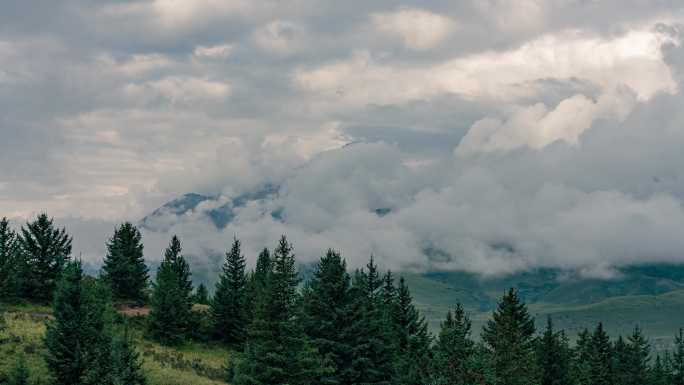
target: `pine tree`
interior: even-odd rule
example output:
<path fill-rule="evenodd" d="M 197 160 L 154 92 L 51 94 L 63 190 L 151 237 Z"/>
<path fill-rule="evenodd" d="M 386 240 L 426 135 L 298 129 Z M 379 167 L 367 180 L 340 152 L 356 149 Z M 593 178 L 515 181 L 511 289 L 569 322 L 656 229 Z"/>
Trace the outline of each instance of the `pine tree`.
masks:
<path fill-rule="evenodd" d="M 572 377 L 577 385 L 591 385 L 591 362 L 592 357 L 591 350 L 591 334 L 585 327 L 578 335 L 576 346 L 573 353 L 574 359 L 572 362 Z"/>
<path fill-rule="evenodd" d="M 515 289 L 510 289 L 504 296 L 493 315 L 483 329 L 482 338 L 492 354 L 492 362 L 495 378 L 495 385 L 527 385 L 535 383 L 535 372 L 534 335 L 535 331 L 534 320 L 529 314 L 525 305 L 521 302 Z"/>
<path fill-rule="evenodd" d="M 397 292 L 397 303 L 394 321 L 397 332 L 397 338 L 396 342 L 397 350 L 395 377 L 394 384 L 421 385 L 427 383 L 430 377 L 429 368 L 431 357 L 430 345 L 432 339 L 428 331 L 427 323 L 413 304 L 412 297 L 403 277 L 401 276 Z"/>
<path fill-rule="evenodd" d="M 322 384 L 343 384 L 345 375 L 349 372 L 351 365 L 351 347 L 349 343 L 350 329 L 348 321 L 351 299 L 351 284 L 350 277 L 346 270 L 346 263 L 339 253 L 329 249 L 316 266 L 312 277 L 306 286 L 303 295 L 304 329 L 321 355 L 331 363 L 333 371 L 318 381 Z"/>
<path fill-rule="evenodd" d="M 54 320 L 48 323 L 45 338 L 47 353 L 46 360 L 48 368 L 59 384 L 82 385 L 109 384 L 110 361 L 109 356 L 111 340 L 110 327 L 111 302 L 107 296 L 107 289 L 95 282 L 84 282 L 81 262 L 68 262 L 56 291 L 53 306 Z"/>
<path fill-rule="evenodd" d="M 562 332 L 555 331 L 551 317 L 549 316 L 547 322 L 547 326 L 538 343 L 537 354 L 537 362 L 540 372 L 540 385 L 571 385 L 569 348 L 567 340 Z"/>
<path fill-rule="evenodd" d="M 208 305 L 210 304 L 209 295 L 208 291 L 206 287 L 203 283 L 200 283 L 196 289 L 195 291 L 194 300 L 195 303 L 203 305 Z"/>
<path fill-rule="evenodd" d="M 383 311 L 379 291 L 382 284 L 373 256 L 366 266 L 366 270 L 357 270 L 354 275 L 351 293 L 352 301 L 349 316 L 350 333 L 349 340 L 351 345 L 352 363 L 350 370 L 345 376 L 345 384 L 390 384 L 394 374 L 393 350 L 394 342 L 389 337 L 386 324 L 383 319 Z"/>
<path fill-rule="evenodd" d="M 214 298 L 211 305 L 211 312 L 215 335 L 221 340 L 227 343 L 238 344 L 243 342 L 248 324 L 246 305 L 247 279 L 245 273 L 246 261 L 241 252 L 241 242 L 235 238 L 230 251 L 226 253 L 225 260 L 216 288 Z"/>
<path fill-rule="evenodd" d="M 191 319 L 192 300 L 191 300 L 192 284 L 190 280 L 190 273 L 189 266 L 182 255 L 180 242 L 175 235 L 166 251 L 164 258 L 157 271 L 156 281 L 153 287 L 151 302 L 151 309 L 148 321 L 148 332 L 150 337 L 165 345 L 175 345 L 181 343 L 187 335 Z"/>
<path fill-rule="evenodd" d="M 291 245 L 283 235 L 274 253 L 271 270 L 267 279 L 265 292 L 256 307 L 254 319 L 249 329 L 248 339 L 245 346 L 245 354 L 235 368 L 234 385 L 281 385 L 285 384 L 314 385 L 328 368 L 318 355 L 316 350 L 309 344 L 301 324 L 301 315 L 297 308 L 299 297 L 297 291 L 299 280 Z"/>
<path fill-rule="evenodd" d="M 42 301 L 49 301 L 52 297 L 55 287 L 63 268 L 69 260 L 72 247 L 72 238 L 66 234 L 65 229 L 55 229 L 52 219 L 45 214 L 40 214 L 34 221 L 21 228 L 21 234 L 18 239 L 20 253 L 22 260 L 21 282 L 22 286 L 21 291 L 26 298 Z"/>
<path fill-rule="evenodd" d="M 647 383 L 650 385 L 668 385 L 672 384 L 672 373 L 667 369 L 669 369 L 665 362 L 664 364 L 665 359 L 661 358 L 661 356 L 657 356 L 651 370 L 650 371 L 648 377 L 649 379 Z"/>
<path fill-rule="evenodd" d="M 267 279 L 271 269 L 271 257 L 268 249 L 264 248 L 260 254 L 258 255 L 255 269 L 248 274 L 247 277 L 246 297 L 248 300 L 245 308 L 248 326 L 251 323 L 255 315 L 256 306 L 259 302 L 265 291 Z"/>
<path fill-rule="evenodd" d="M 107 254 L 104 260 L 102 278 L 110 285 L 114 298 L 135 301 L 141 304 L 145 299 L 145 291 L 147 287 L 149 278 L 148 269 L 144 260 L 142 238 L 140 231 L 131 223 L 127 222 L 116 228 L 114 234 L 107 244 Z"/>
<path fill-rule="evenodd" d="M 6 384 L 9 385 L 29 385 L 30 373 L 23 355 L 21 355 L 15 362 L 9 373 Z"/>
<path fill-rule="evenodd" d="M 627 373 L 625 384 L 628 385 L 639 385 L 646 384 L 648 379 L 649 374 L 650 352 L 651 348 L 649 342 L 644 336 L 639 326 L 636 326 L 632 334 L 628 339 L 627 349 L 628 355 L 627 362 L 628 364 L 626 373 Z"/>
<path fill-rule="evenodd" d="M 471 322 L 460 303 L 456 307 L 453 313 L 449 310 L 445 320 L 441 324 L 440 332 L 434 347 L 434 357 L 432 367 L 434 385 L 469 385 L 475 383 L 477 379 L 474 369 L 474 364 L 473 360 L 475 352 L 475 345 L 471 338 Z"/>
<path fill-rule="evenodd" d="M 6 217 L 0 220 L 0 301 L 6 301 L 11 299 L 16 296 L 18 287 L 17 274 L 19 273 L 18 266 L 20 262 L 18 255 L 18 243 L 16 233 L 10 228 L 10 224 Z"/>
<path fill-rule="evenodd" d="M 612 350 L 609 337 L 605 331 L 602 323 L 599 323 L 591 338 L 590 344 L 591 348 L 590 367 L 590 380 L 592 385 L 611 385 L 613 380 L 612 365 Z"/>
<path fill-rule="evenodd" d="M 142 372 L 142 363 L 140 359 L 139 354 L 135 349 L 128 334 L 128 329 L 126 328 L 123 335 L 115 337 L 112 349 L 112 385 L 146 385 L 146 380 Z"/>
<path fill-rule="evenodd" d="M 672 385 L 684 385 L 684 330 L 680 329 L 678 333 L 675 337 L 675 346 L 671 361 L 672 369 Z"/>

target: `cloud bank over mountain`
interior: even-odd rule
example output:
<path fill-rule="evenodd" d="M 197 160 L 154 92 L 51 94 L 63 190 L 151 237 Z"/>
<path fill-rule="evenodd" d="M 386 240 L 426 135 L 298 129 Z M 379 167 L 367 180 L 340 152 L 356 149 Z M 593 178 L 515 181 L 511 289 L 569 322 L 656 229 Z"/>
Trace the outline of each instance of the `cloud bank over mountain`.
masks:
<path fill-rule="evenodd" d="M 568 268 L 589 276 L 611 277 L 615 266 L 646 262 L 684 262 L 684 121 L 682 85 L 684 70 L 684 9 L 673 2 L 651 4 L 640 1 L 490 0 L 408 2 L 246 1 L 93 1 L 70 0 L 62 2 L 10 1 L 0 20 L 0 215 L 24 219 L 44 209 L 70 227 L 85 258 L 96 262 L 115 223 L 125 220 L 138 221 L 166 203 L 191 192 L 198 202 L 187 210 L 157 210 L 146 227 L 147 257 L 156 260 L 170 233 L 182 235 L 188 252 L 200 256 L 221 252 L 236 234 L 244 241 L 249 259 L 284 233 L 291 237 L 302 261 L 314 261 L 327 247 L 340 248 L 353 266 L 359 266 L 373 253 L 385 266 L 397 269 L 454 269 L 495 275 L 539 267 Z"/>

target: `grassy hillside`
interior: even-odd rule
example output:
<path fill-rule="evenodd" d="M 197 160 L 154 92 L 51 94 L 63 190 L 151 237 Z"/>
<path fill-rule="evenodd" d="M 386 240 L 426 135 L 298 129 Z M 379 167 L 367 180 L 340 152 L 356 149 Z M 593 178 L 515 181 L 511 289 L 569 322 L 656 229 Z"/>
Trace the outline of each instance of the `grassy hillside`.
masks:
<path fill-rule="evenodd" d="M 231 352 L 220 346 L 190 343 L 178 348 L 168 348 L 142 338 L 140 330 L 134 330 L 134 337 L 142 357 L 144 370 L 150 385 L 212 385 L 227 384 L 222 379 L 224 375 L 224 369 Z M 20 355 L 25 357 L 32 373 L 32 380 L 39 385 L 48 383 L 48 372 L 43 357 L 45 350 L 42 339 L 45 331 L 45 323 L 50 315 L 50 308 L 31 305 L 10 308 L 5 315 L 7 326 L 5 330 L 0 331 L 0 373 L 6 373 Z"/>

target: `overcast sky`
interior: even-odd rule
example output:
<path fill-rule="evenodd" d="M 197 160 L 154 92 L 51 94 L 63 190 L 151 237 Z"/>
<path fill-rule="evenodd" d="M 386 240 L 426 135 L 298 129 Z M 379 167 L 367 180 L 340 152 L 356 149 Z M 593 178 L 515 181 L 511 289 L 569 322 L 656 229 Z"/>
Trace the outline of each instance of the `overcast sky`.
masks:
<path fill-rule="evenodd" d="M 613 276 L 615 266 L 639 262 L 684 261 L 684 61 L 684 7 L 679 0 L 465 0 L 461 1 L 167 0 L 4 0 L 0 23 L 0 215 L 22 220 L 44 210 L 72 229 L 79 251 L 94 261 L 101 258 L 102 243 L 120 220 L 136 221 L 169 200 L 191 191 L 228 199 L 269 182 L 282 186 L 280 195 L 266 207 L 283 211 L 282 222 L 264 214 L 264 206 L 247 206 L 225 230 L 217 230 L 198 215 L 183 219 L 170 230 L 182 235 L 190 252 L 198 253 L 225 248 L 235 233 L 246 243 L 250 260 L 255 249 L 274 243 L 280 233 L 290 234 L 301 258 L 312 261 L 327 247 L 338 248 L 356 266 L 372 253 L 390 268 L 459 269 L 494 274 L 540 267 L 560 267 L 595 276 Z M 168 234 L 147 234 L 149 258 L 155 259 Z M 381 207 L 393 210 L 381 218 L 372 211 Z"/>

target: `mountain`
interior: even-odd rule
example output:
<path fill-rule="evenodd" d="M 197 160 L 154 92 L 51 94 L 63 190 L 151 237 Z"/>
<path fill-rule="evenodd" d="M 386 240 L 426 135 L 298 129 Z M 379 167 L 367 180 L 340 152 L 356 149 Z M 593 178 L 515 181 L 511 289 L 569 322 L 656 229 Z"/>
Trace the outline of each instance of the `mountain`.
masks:
<path fill-rule="evenodd" d="M 267 184 L 256 189 L 231 198 L 190 193 L 184 195 L 165 204 L 140 220 L 140 227 L 148 230 L 162 232 L 166 231 L 185 217 L 197 216 L 201 219 L 207 219 L 220 229 L 225 228 L 237 215 L 236 210 L 251 203 L 258 203 L 276 197 L 279 191 L 279 186 Z M 274 218 L 279 219 L 279 212 L 275 210 L 270 213 Z"/>

